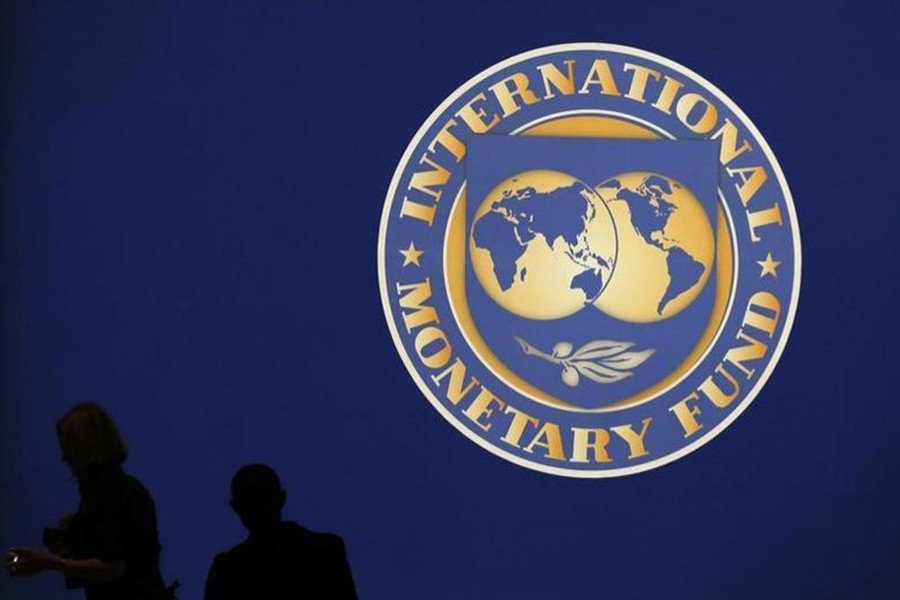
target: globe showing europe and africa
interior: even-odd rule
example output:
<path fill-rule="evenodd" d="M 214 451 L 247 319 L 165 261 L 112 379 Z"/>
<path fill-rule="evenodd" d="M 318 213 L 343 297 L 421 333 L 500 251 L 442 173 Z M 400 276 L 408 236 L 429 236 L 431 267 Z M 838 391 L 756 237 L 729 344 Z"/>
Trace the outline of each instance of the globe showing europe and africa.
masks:
<path fill-rule="evenodd" d="M 476 276 L 491 299 L 512 313 L 526 318 L 546 320 L 562 318 L 579 311 L 596 300 L 609 282 L 616 260 L 617 237 L 612 217 L 605 203 L 593 189 L 568 174 L 549 170 L 537 170 L 521 173 L 502 182 L 489 193 L 475 213 L 470 239 L 470 250 Z"/>
<path fill-rule="evenodd" d="M 617 319 L 639 324 L 667 319 L 689 306 L 698 296 L 711 272 L 714 252 L 713 229 L 701 203 L 688 188 L 663 175 L 647 172 L 630 172 L 616 175 L 592 189 L 569 175 L 555 171 L 529 171 L 505 180 L 488 194 L 474 215 L 469 247 L 476 276 L 488 295 L 505 309 L 521 317 L 546 320 L 562 318 L 591 305 Z"/>

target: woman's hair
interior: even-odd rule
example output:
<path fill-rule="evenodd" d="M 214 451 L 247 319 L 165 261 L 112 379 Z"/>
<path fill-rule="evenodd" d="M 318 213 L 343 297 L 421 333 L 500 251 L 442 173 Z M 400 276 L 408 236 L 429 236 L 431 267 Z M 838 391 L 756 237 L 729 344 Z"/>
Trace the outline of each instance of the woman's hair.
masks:
<path fill-rule="evenodd" d="M 56 428 L 63 456 L 75 475 L 80 477 L 93 467 L 108 465 L 122 465 L 127 457 L 127 450 L 123 439 L 114 421 L 104 409 L 95 403 L 89 402 L 76 405 L 72 408 L 57 421 Z"/>

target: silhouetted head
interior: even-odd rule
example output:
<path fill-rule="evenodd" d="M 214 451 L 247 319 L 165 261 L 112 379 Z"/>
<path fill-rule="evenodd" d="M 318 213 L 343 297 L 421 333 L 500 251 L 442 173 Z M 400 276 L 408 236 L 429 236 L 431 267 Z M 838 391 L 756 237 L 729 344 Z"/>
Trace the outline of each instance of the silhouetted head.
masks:
<path fill-rule="evenodd" d="M 74 477 L 81 478 L 93 468 L 109 465 L 121 466 L 127 458 L 127 449 L 117 426 L 109 414 L 97 404 L 90 402 L 77 405 L 72 408 L 57 421 L 56 428 L 63 461 L 68 465 Z"/>
<path fill-rule="evenodd" d="M 281 484 L 277 474 L 271 467 L 261 464 L 253 464 L 242 467 L 232 479 L 231 491 L 232 495 L 231 506 L 240 518 L 245 527 L 252 532 L 270 525 L 280 523 L 282 516 L 282 511 L 286 498 L 286 492 L 281 488 Z"/>

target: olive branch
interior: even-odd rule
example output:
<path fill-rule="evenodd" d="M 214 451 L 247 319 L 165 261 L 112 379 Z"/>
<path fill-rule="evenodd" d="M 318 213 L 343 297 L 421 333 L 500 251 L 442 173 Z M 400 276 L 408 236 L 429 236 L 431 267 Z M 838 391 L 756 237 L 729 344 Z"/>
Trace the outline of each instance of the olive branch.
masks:
<path fill-rule="evenodd" d="M 573 345 L 568 342 L 557 342 L 549 354 L 536 348 L 520 337 L 515 337 L 525 354 L 538 357 L 549 362 L 562 366 L 561 380 L 567 385 L 573 387 L 578 385 L 581 376 L 597 383 L 605 384 L 618 382 L 632 375 L 631 369 L 638 367 L 654 353 L 654 349 L 639 351 L 629 351 L 634 343 L 603 340 L 594 340 L 583 345 L 573 352 Z"/>

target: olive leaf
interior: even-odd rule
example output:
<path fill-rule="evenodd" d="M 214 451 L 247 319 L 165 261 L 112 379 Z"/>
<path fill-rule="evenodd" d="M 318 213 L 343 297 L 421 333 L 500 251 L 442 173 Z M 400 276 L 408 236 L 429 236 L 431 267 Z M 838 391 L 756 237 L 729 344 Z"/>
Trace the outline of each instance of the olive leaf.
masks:
<path fill-rule="evenodd" d="M 576 350 L 573 358 L 590 360 L 612 356 L 624 351 L 634 345 L 630 342 L 618 342 L 602 340 L 597 340 L 585 344 Z"/>
<path fill-rule="evenodd" d="M 641 364 L 654 353 L 654 349 L 637 352 L 623 352 L 617 355 L 609 357 L 603 363 L 609 367 L 622 370 L 635 368 Z"/>
<path fill-rule="evenodd" d="M 519 344 L 525 355 L 534 356 L 562 367 L 561 378 L 566 385 L 573 387 L 578 385 L 582 377 L 597 383 L 606 384 L 618 382 L 633 375 L 631 371 L 645 362 L 656 350 L 650 349 L 639 351 L 630 351 L 634 344 L 630 342 L 623 342 L 607 340 L 596 340 L 585 343 L 573 352 L 573 345 L 568 342 L 559 342 L 554 345 L 550 353 L 543 352 L 520 337 L 514 337 L 515 341 Z"/>
<path fill-rule="evenodd" d="M 574 366 L 579 373 L 585 377 L 598 383 L 613 383 L 629 377 L 632 373 L 619 371 L 609 368 L 599 363 L 595 363 L 587 361 L 572 362 Z"/>

